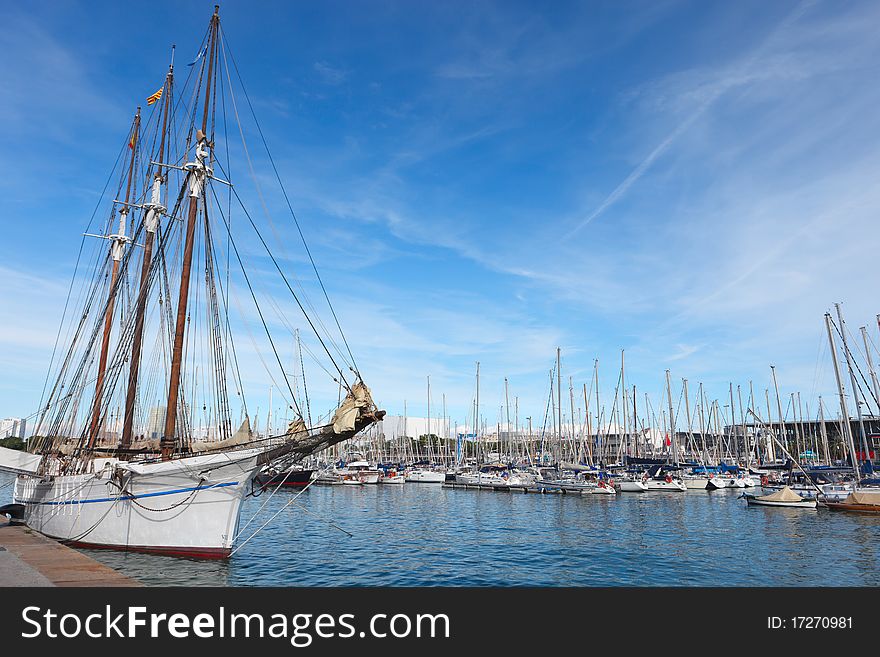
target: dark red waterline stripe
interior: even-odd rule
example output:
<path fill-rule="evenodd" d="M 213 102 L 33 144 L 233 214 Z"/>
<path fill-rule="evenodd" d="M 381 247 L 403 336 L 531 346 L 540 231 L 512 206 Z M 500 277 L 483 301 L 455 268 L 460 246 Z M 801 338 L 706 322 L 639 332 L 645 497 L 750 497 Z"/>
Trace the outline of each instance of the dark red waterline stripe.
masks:
<path fill-rule="evenodd" d="M 78 541 L 73 541 L 66 544 L 76 547 L 88 549 L 95 549 L 112 550 L 126 552 L 132 552 L 204 559 L 225 559 L 231 555 L 231 548 L 185 547 L 122 546 L 86 543 Z"/>

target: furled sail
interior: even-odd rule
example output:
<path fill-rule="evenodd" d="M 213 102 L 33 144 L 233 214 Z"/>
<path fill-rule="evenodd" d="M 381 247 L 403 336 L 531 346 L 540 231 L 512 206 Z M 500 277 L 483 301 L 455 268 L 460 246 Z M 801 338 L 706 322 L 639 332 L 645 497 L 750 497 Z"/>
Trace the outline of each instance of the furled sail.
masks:
<path fill-rule="evenodd" d="M 27 452 L 0 447 L 0 471 L 10 472 L 18 474 L 33 474 L 37 472 L 42 459 L 42 455 L 35 455 Z"/>
<path fill-rule="evenodd" d="M 324 426 L 314 433 L 304 431 L 305 424 L 292 423 L 288 430 L 289 439 L 283 444 L 264 453 L 261 457 L 261 462 L 266 463 L 287 455 L 292 455 L 295 461 L 355 436 L 360 431 L 383 418 L 386 411 L 377 410 L 367 386 L 362 382 L 357 382 L 352 388 L 338 408 L 330 424 Z"/>
<path fill-rule="evenodd" d="M 251 432 L 249 417 L 245 416 L 244 420 L 239 428 L 231 438 L 225 440 L 215 441 L 196 441 L 191 444 L 191 450 L 196 453 L 206 451 L 228 449 L 249 443 L 253 441 L 252 430 Z"/>

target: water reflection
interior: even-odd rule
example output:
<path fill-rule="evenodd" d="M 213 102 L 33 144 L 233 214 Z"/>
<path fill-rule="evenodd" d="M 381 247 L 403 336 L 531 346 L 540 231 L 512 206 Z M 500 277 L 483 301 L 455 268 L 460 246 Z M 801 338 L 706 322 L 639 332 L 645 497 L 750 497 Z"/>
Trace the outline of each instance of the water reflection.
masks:
<path fill-rule="evenodd" d="M 623 494 L 616 497 L 495 493 L 407 484 L 403 486 L 311 487 L 298 500 L 310 513 L 291 505 L 225 563 L 103 551 L 87 551 L 90 556 L 150 585 L 236 586 L 345 585 L 369 586 L 458 585 L 648 585 L 701 586 L 880 585 L 880 518 L 817 510 L 776 509 L 746 506 L 735 491 Z M 283 491 L 274 496 L 245 531 L 245 537 L 286 504 L 291 494 Z M 247 500 L 242 515 L 242 525 L 258 511 L 265 498 Z M 352 533 L 351 537 L 332 527 L 329 521 Z"/>

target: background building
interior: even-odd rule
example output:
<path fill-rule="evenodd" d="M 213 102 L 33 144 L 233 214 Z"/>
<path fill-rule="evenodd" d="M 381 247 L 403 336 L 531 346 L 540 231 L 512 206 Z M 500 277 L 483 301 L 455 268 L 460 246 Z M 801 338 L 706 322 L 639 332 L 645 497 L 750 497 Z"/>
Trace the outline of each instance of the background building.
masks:
<path fill-rule="evenodd" d="M 26 432 L 27 418 L 6 418 L 0 421 L 0 439 L 5 438 L 15 437 L 23 439 L 27 437 Z"/>

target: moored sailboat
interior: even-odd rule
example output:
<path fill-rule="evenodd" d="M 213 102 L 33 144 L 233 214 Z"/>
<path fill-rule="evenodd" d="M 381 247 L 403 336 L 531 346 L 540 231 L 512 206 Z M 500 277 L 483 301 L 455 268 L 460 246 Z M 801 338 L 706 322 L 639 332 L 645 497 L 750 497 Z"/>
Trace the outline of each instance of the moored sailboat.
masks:
<path fill-rule="evenodd" d="M 81 314 L 72 316 L 71 341 L 56 368 L 56 382 L 41 409 L 38 430 L 27 458 L 0 453 L 0 468 L 18 474 L 12 497 L 27 525 L 47 536 L 77 545 L 208 558 L 229 557 L 236 540 L 242 503 L 259 473 L 280 459 L 290 465 L 359 433 L 382 418 L 356 368 L 348 366 L 357 378 L 351 382 L 328 348 L 253 221 L 249 222 L 327 354 L 346 396 L 322 424 L 308 428 L 292 390 L 289 401 L 299 415 L 282 435 L 258 437 L 251 432 L 229 317 L 230 271 L 221 272 L 217 251 L 225 245 L 228 264 L 234 256 L 242 270 L 239 282 L 249 290 L 271 344 L 272 339 L 214 186 L 235 190 L 214 172 L 225 167 L 215 149 L 214 121 L 221 69 L 230 83 L 220 93 L 231 93 L 230 67 L 225 63 L 228 52 L 216 8 L 192 72 L 191 106 L 174 104 L 173 63 L 160 90 L 151 96 L 153 136 L 145 141 L 139 109 L 126 138 L 127 170 L 119 184 L 125 197 L 113 201 L 106 234 L 93 235 L 109 241 L 109 248 L 96 251 L 93 280 L 86 286 Z M 233 431 L 229 386 L 234 386 L 243 407 L 239 430 Z M 164 406 L 149 408 L 147 399 L 163 398 Z M 147 326 L 153 329 L 154 347 L 148 351 Z M 176 136 L 171 128 L 182 120 L 185 125 Z M 180 182 L 172 193 L 172 175 Z"/>

